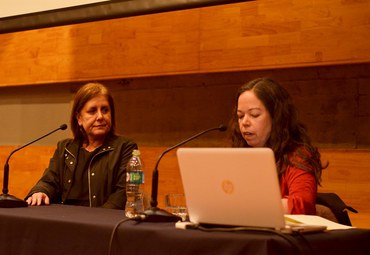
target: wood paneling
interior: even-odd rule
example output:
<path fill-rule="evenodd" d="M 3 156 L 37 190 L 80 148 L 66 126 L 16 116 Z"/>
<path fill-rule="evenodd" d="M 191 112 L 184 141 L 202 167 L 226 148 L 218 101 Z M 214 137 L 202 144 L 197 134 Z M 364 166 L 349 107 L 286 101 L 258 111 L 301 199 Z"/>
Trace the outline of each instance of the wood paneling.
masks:
<path fill-rule="evenodd" d="M 319 189 L 319 192 L 333 192 L 338 194 L 346 204 L 356 209 L 360 213 L 356 214 L 351 212 L 348 213 L 353 225 L 359 227 L 370 228 L 370 173 L 369 175 L 370 167 L 370 150 L 358 150 L 336 149 L 321 149 L 322 161 L 329 161 L 329 167 L 323 171 L 322 181 L 322 185 Z"/>
<path fill-rule="evenodd" d="M 360 211 L 364 211 L 370 213 L 370 188 L 370 177 L 369 173 L 370 169 L 370 164 L 369 160 L 370 154 L 370 150 L 357 150 L 335 149 L 321 149 L 322 157 L 323 161 L 329 161 L 329 167 L 323 171 L 323 182 L 320 191 L 325 192 L 335 192 L 342 197 L 342 199 Z"/>
<path fill-rule="evenodd" d="M 54 146 L 30 146 L 15 153 L 11 158 L 9 162 L 9 167 L 10 171 L 9 176 L 9 194 L 10 194 L 22 199 L 26 196 L 30 189 L 40 178 L 47 167 L 56 147 Z M 170 152 L 164 157 L 159 166 L 160 177 L 159 178 L 158 201 L 161 208 L 164 204 L 164 195 L 168 193 L 182 193 L 183 191 L 180 175 L 178 169 L 177 160 L 174 152 Z M 147 196 L 150 197 L 151 193 L 152 171 L 159 156 L 166 148 L 160 147 L 145 147 L 140 148 L 144 165 L 145 177 L 145 183 L 143 189 Z M 0 146 L 0 165 L 3 166 L 8 156 L 17 146 Z M 2 185 L 3 177 L 3 171 L 0 171 L 0 182 Z"/>
<path fill-rule="evenodd" d="M 229 121 L 235 101 L 235 95 L 239 87 L 246 82 L 259 77 L 271 77 L 285 87 L 291 95 L 299 113 L 299 118 L 307 127 L 312 140 L 318 147 L 349 148 L 370 148 L 370 135 L 368 131 L 370 116 L 368 108 L 370 100 L 370 64 L 349 65 L 265 70 L 224 73 L 211 73 L 199 75 L 181 75 L 162 77 L 151 77 L 125 80 L 125 84 L 117 80 L 106 82 L 113 90 L 118 114 L 117 130 L 121 133 L 130 136 L 141 145 L 170 146 L 200 131 Z M 216 132 L 201 138 L 202 142 L 210 137 L 209 146 L 215 143 L 219 146 L 225 144 L 223 140 L 224 135 Z"/>
<path fill-rule="evenodd" d="M 325 0 L 303 1 L 287 0 L 281 1 L 261 0 L 247 2 L 133 17 L 4 34 L 0 34 L 0 86 L 28 85 L 33 84 L 134 77 L 244 70 L 353 63 L 370 63 L 370 0 L 348 1 Z"/>
<path fill-rule="evenodd" d="M 322 187 L 318 188 L 320 192 L 335 192 L 349 205 L 358 210 L 359 214 L 348 213 L 354 226 L 361 227 L 370 228 L 370 177 L 368 173 L 370 169 L 370 150 L 352 150 L 330 149 L 321 149 L 323 161 L 329 161 L 330 164 L 328 169 L 324 170 L 323 177 Z M 10 161 L 10 172 L 9 193 L 22 199 L 40 177 L 47 166 L 55 148 L 52 146 L 31 146 L 14 154 Z M 164 195 L 168 193 L 183 193 L 183 188 L 175 151 L 172 151 L 165 155 L 159 165 L 159 182 L 158 197 L 159 207 L 165 209 L 164 204 Z M 152 171 L 159 156 L 166 148 L 162 147 L 140 147 L 144 164 L 145 178 L 144 190 L 148 197 L 150 197 L 151 191 Z M 4 165 L 7 155 L 16 147 L 12 146 L 2 146 L 0 152 L 0 165 Z M 2 182 L 2 174 L 0 180 Z"/>
<path fill-rule="evenodd" d="M 32 186 L 38 181 L 44 171 L 49 165 L 49 161 L 53 154 L 56 146 L 31 146 L 21 150 L 17 152 L 10 158 L 9 163 L 9 194 L 14 195 L 19 198 L 23 199 L 27 194 Z M 4 166 L 6 160 L 9 155 L 18 146 L 1 146 L 0 159 L 0 165 Z M 0 180 L 3 185 L 3 171 L 1 171 Z"/>

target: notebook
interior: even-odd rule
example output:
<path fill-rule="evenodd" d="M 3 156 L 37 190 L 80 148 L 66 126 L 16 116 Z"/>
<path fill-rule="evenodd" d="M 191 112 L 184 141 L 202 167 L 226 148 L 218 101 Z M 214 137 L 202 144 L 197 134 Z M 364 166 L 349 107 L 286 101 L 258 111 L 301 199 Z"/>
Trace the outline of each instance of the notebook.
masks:
<path fill-rule="evenodd" d="M 181 148 L 177 150 L 177 154 L 181 176 L 183 185 L 190 222 L 195 223 L 237 226 L 260 227 L 278 229 L 285 228 L 285 222 L 275 161 L 273 151 L 268 148 Z"/>

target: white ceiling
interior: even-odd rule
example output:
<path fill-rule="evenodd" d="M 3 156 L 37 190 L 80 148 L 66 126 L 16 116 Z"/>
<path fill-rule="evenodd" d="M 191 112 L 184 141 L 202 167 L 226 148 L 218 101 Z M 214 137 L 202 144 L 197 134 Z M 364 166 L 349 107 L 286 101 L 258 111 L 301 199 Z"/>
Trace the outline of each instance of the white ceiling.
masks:
<path fill-rule="evenodd" d="M 1 0 L 0 14 L 0 18 L 38 12 L 50 10 L 63 8 L 93 3 L 109 1 L 110 0 Z"/>

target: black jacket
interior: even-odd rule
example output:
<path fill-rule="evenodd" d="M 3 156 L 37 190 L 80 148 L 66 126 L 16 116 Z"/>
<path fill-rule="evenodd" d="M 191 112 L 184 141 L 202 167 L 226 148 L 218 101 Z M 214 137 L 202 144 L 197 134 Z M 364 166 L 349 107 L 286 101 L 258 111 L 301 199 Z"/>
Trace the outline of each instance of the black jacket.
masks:
<path fill-rule="evenodd" d="M 137 149 L 136 143 L 125 137 L 113 135 L 107 138 L 103 145 L 90 161 L 88 170 L 89 196 L 90 207 L 100 207 L 118 209 L 124 209 L 126 201 L 126 166 L 132 154 L 132 150 Z M 49 196 L 51 203 L 63 203 L 67 200 L 73 181 L 75 168 L 77 164 L 78 152 L 81 145 L 81 141 L 75 141 L 71 139 L 66 139 L 58 142 L 56 151 L 51 159 L 48 167 L 39 181 L 31 190 L 27 197 L 37 192 L 43 192 Z"/>

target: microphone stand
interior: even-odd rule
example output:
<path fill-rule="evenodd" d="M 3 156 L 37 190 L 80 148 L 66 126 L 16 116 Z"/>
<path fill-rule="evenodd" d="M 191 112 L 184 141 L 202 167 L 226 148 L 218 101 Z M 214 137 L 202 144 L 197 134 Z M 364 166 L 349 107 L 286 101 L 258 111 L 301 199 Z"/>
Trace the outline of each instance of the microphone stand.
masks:
<path fill-rule="evenodd" d="M 224 131 L 228 128 L 224 125 L 220 125 L 219 127 L 211 128 L 203 131 L 177 144 L 165 150 L 159 157 L 154 168 L 152 175 L 152 187 L 151 200 L 150 205 L 151 203 L 151 208 L 145 211 L 144 214 L 146 216 L 142 221 L 153 222 L 176 222 L 181 220 L 180 217 L 166 211 L 157 207 L 158 203 L 157 197 L 158 195 L 158 189 L 159 175 L 158 166 L 160 161 L 165 154 L 174 149 L 204 134 L 215 130 Z"/>
<path fill-rule="evenodd" d="M 3 187 L 2 192 L 4 193 L 0 195 L 0 208 L 9 208 L 22 207 L 26 207 L 28 206 L 27 202 L 12 195 L 8 194 L 9 169 L 9 165 L 8 163 L 10 158 L 14 153 L 31 144 L 55 132 L 61 129 L 62 130 L 64 130 L 68 127 L 65 123 L 58 128 L 47 134 L 41 137 L 22 146 L 12 151 L 8 157 L 5 163 L 4 168 Z"/>

